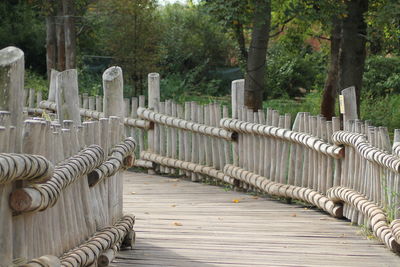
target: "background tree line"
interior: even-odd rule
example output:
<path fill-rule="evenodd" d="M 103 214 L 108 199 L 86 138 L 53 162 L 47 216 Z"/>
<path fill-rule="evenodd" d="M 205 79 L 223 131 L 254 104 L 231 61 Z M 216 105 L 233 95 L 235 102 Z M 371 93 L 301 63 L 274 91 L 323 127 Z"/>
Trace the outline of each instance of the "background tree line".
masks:
<path fill-rule="evenodd" d="M 282 1 L 262 0 L 202 0 L 195 3 L 166 5 L 154 0 L 77 0 L 73 1 L 37 0 L 5 0 L 0 3 L 0 46 L 17 45 L 26 52 L 26 64 L 31 68 L 27 76 L 29 85 L 46 88 L 46 72 L 51 68 L 62 69 L 76 67 L 80 70 L 80 87 L 83 92 L 100 93 L 100 73 L 111 64 L 119 64 L 124 70 L 126 97 L 145 93 L 147 72 L 158 71 L 162 76 L 163 97 L 170 97 L 181 100 L 197 98 L 222 97 L 229 93 L 231 79 L 246 77 L 246 104 L 256 109 L 272 103 L 292 103 L 288 106 L 307 104 L 312 97 L 313 109 L 329 118 L 337 113 L 335 101 L 339 90 L 352 85 L 356 85 L 358 98 L 367 104 L 373 98 L 395 101 L 400 90 L 400 13 L 400 4 L 395 0 L 323 0 L 286 0 Z M 362 115 L 365 108 L 361 105 Z"/>

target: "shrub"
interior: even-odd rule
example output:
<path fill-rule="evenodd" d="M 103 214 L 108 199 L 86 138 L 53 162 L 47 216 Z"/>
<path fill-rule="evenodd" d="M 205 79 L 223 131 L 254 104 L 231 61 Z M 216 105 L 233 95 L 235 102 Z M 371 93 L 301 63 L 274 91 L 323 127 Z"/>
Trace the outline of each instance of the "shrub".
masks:
<path fill-rule="evenodd" d="M 371 96 L 383 96 L 387 94 L 396 93 L 400 93 L 400 57 L 390 57 L 376 56 L 372 56 L 366 59 L 365 70 L 363 78 L 363 91 Z"/>
<path fill-rule="evenodd" d="M 268 53 L 266 71 L 266 91 L 265 96 L 268 98 L 290 98 L 302 95 L 300 88 L 304 88 L 308 92 L 314 89 L 322 89 L 324 84 L 325 62 L 325 55 L 321 52 L 311 52 L 304 49 L 298 53 L 294 53 L 286 49 L 285 46 L 281 46 L 276 44 L 270 48 Z"/>

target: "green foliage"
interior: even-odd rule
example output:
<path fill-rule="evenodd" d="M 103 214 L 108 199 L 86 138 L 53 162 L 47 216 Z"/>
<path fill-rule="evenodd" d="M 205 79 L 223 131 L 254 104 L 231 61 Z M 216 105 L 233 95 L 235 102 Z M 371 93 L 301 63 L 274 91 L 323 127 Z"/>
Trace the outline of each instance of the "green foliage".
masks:
<path fill-rule="evenodd" d="M 43 75 L 38 74 L 32 70 L 30 69 L 26 69 L 25 74 L 25 88 L 33 88 L 37 91 L 42 91 L 43 97 L 47 96 L 48 90 L 48 83 L 46 79 L 45 79 Z"/>
<path fill-rule="evenodd" d="M 161 59 L 159 64 L 161 69 L 163 94 L 164 98 L 184 98 L 189 95 L 219 95 L 226 94 L 230 88 L 229 81 L 224 81 L 217 72 L 217 68 L 229 65 L 229 60 L 233 50 L 226 35 L 219 24 L 207 13 L 200 6 L 186 6 L 178 4 L 164 6 L 160 11 L 161 24 L 164 25 L 162 38 L 160 44 Z"/>
<path fill-rule="evenodd" d="M 205 12 L 199 6 L 191 7 L 178 4 L 164 6 L 160 11 L 161 19 L 161 24 L 164 25 L 163 32 L 167 32 L 163 36 L 160 44 L 161 56 L 160 65 L 165 72 L 170 73 L 183 73 L 199 67 L 203 72 L 221 66 L 229 64 L 228 60 L 231 53 L 231 46 L 227 37 L 223 32 L 223 30 L 210 15 Z"/>
<path fill-rule="evenodd" d="M 389 94 L 396 93 L 396 94 L 400 93 L 400 57 L 391 57 L 375 56 L 371 56 L 366 60 L 364 76 L 363 77 L 363 83 L 364 91 L 369 98 L 375 96 L 383 96 Z"/>
<path fill-rule="evenodd" d="M 9 46 L 15 46 L 23 50 L 25 54 L 26 67 L 32 67 L 36 72 L 45 73 L 46 69 L 45 52 L 45 28 L 44 19 L 38 16 L 38 11 L 31 6 L 27 1 L 5 0 L 0 2 L 0 49 Z"/>
<path fill-rule="evenodd" d="M 268 100 L 263 103 L 263 109 L 271 108 L 279 111 L 281 114 L 290 113 L 293 119 L 294 119 L 298 112 L 310 112 L 310 114 L 315 115 L 320 114 L 320 110 L 319 106 L 321 99 L 321 92 L 313 92 L 306 94 L 304 98 L 301 98 L 297 100 L 291 99 L 272 99 Z"/>
<path fill-rule="evenodd" d="M 84 41 L 93 38 L 97 41 L 89 41 L 89 43 L 96 43 L 93 48 L 86 46 L 83 52 L 88 53 L 100 53 L 100 55 L 111 55 L 113 64 L 121 66 L 124 72 L 124 80 L 130 90 L 127 93 L 127 97 L 144 93 L 145 83 L 149 72 L 157 71 L 156 65 L 159 57 L 158 46 L 161 30 L 156 10 L 157 6 L 155 0 L 104 0 L 90 6 L 85 16 L 85 20 L 89 23 L 90 27 L 85 33 Z"/>
<path fill-rule="evenodd" d="M 269 98 L 290 98 L 303 95 L 299 89 L 302 88 L 309 92 L 310 90 L 323 88 L 324 80 L 326 54 L 319 52 L 312 52 L 309 47 L 303 47 L 300 51 L 281 43 L 277 43 L 269 49 L 267 60 L 266 89 L 265 95 Z"/>
<path fill-rule="evenodd" d="M 387 95 L 382 97 L 375 97 L 365 94 L 361 101 L 361 115 L 363 120 L 370 120 L 373 126 L 383 126 L 388 127 L 390 133 L 396 128 L 400 128 L 400 109 L 398 108 L 400 105 L 400 95 L 398 94 Z"/>

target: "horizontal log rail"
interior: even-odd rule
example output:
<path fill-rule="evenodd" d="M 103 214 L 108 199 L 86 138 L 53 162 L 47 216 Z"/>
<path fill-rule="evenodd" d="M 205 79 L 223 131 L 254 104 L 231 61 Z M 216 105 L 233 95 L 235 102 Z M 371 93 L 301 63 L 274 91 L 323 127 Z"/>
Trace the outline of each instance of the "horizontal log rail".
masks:
<path fill-rule="evenodd" d="M 120 169 L 125 168 L 131 168 L 134 164 L 134 160 L 132 155 L 134 152 L 136 146 L 136 142 L 132 137 L 128 137 L 122 142 L 114 147 L 111 151 L 110 155 L 105 162 L 104 162 L 99 166 L 93 170 L 88 174 L 88 183 L 91 187 L 97 184 L 105 179 L 105 178 L 110 177 L 117 173 Z"/>
<path fill-rule="evenodd" d="M 230 184 L 236 185 L 235 179 L 224 174 L 223 172 L 212 167 L 202 165 L 166 157 L 150 152 L 146 151 L 142 151 L 140 155 L 142 159 L 154 162 L 161 165 L 173 168 L 179 169 L 209 176 L 220 180 Z"/>
<path fill-rule="evenodd" d="M 121 245 L 130 232 L 132 232 L 135 221 L 135 217 L 132 215 L 125 215 L 112 226 L 104 228 L 104 229 L 96 233 L 89 239 L 78 247 L 67 252 L 59 258 L 54 256 L 43 256 L 37 259 L 30 260 L 27 264 L 23 265 L 26 267 L 40 267 L 45 266 L 54 267 L 58 266 L 75 267 L 97 265 L 100 256 L 104 254 L 107 251 Z"/>
<path fill-rule="evenodd" d="M 46 111 L 46 110 L 41 108 L 37 108 L 28 107 L 24 108 L 24 111 L 28 113 L 30 115 L 39 115 L 44 114 L 42 113 Z"/>
<path fill-rule="evenodd" d="M 154 162 L 141 159 L 137 159 L 136 161 L 135 159 L 134 166 L 137 167 L 153 169 L 155 168 L 155 166 Z"/>
<path fill-rule="evenodd" d="M 335 158 L 340 158 L 344 157 L 344 148 L 334 145 L 332 145 L 316 137 L 307 134 L 286 129 L 273 126 L 269 126 L 261 124 L 247 122 L 235 119 L 227 118 L 223 118 L 220 122 L 220 126 L 225 129 L 242 133 L 254 134 L 271 137 L 277 138 L 294 143 L 298 144 L 303 145 L 313 150 L 326 155 L 331 156 Z"/>
<path fill-rule="evenodd" d="M 214 137 L 221 138 L 231 141 L 236 141 L 238 135 L 234 132 L 228 131 L 222 128 L 215 127 L 189 121 L 175 117 L 170 116 L 155 112 L 149 109 L 144 108 L 140 106 L 137 111 L 139 117 L 143 119 L 168 126 L 185 130 L 206 135 Z"/>
<path fill-rule="evenodd" d="M 388 225 L 387 217 L 384 210 L 365 196 L 354 190 L 349 188 L 338 186 L 340 187 L 333 187 L 327 191 L 327 197 L 331 200 L 336 203 L 346 203 L 356 208 L 360 212 L 367 216 L 370 222 L 372 230 L 375 236 L 381 240 L 387 247 L 397 252 L 400 252 L 399 235 L 400 237 L 400 224 L 399 220 L 395 220 L 391 225 Z"/>
<path fill-rule="evenodd" d="M 128 117 L 124 118 L 124 124 L 128 126 L 140 128 L 145 129 L 149 129 L 152 127 L 151 123 L 145 120 L 143 120 L 132 118 Z M 105 116 L 103 112 L 81 108 L 80 109 L 80 115 L 84 117 L 95 119 L 98 119 L 106 117 Z M 56 112 L 57 110 L 57 106 L 55 102 L 47 101 L 41 101 L 39 104 L 39 108 L 51 110 Z"/>
<path fill-rule="evenodd" d="M 302 201 L 313 205 L 325 211 L 333 216 L 337 218 L 343 217 L 343 206 L 336 204 L 325 196 L 315 190 L 307 188 L 274 182 L 265 177 L 256 174 L 245 170 L 239 167 L 234 166 L 229 164 L 224 166 L 224 171 L 225 175 L 229 176 L 236 179 L 247 183 L 257 188 L 270 195 L 275 196 L 294 199 Z"/>
<path fill-rule="evenodd" d="M 335 144 L 340 145 L 346 145 L 354 147 L 359 154 L 364 158 L 371 162 L 375 163 L 381 166 L 389 169 L 397 173 L 400 173 L 400 160 L 397 155 L 392 155 L 385 152 L 371 145 L 367 140 L 365 135 L 361 134 L 344 131 L 337 131 L 332 135 L 332 139 Z"/>
<path fill-rule="evenodd" d="M 52 163 L 42 156 L 38 155 L 21 154 L 7 153 L 0 153 L 0 185 L 3 184 L 10 183 L 17 180 L 22 180 L 32 182 L 43 182 L 48 180 L 53 175 L 54 167 Z"/>
<path fill-rule="evenodd" d="M 48 181 L 42 184 L 34 185 L 18 189 L 12 192 L 10 199 L 10 206 L 15 212 L 20 213 L 38 211 L 42 211 L 54 205 L 58 199 L 62 191 L 70 184 L 79 178 L 87 174 L 102 163 L 104 160 L 104 151 L 99 145 L 91 145 L 80 152 L 76 155 L 69 158 L 56 167 L 52 176 Z"/>

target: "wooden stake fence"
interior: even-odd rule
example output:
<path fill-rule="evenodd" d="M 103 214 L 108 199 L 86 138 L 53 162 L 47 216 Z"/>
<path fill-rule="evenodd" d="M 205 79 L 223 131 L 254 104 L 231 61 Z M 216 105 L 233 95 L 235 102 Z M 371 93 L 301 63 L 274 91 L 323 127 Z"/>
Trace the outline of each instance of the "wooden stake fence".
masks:
<path fill-rule="evenodd" d="M 191 101 L 181 105 L 170 100 L 160 101 L 160 76 L 155 73 L 149 74 L 149 98 L 147 108 L 144 96 L 123 100 L 123 83 L 122 70 L 118 67 L 110 67 L 103 75 L 104 96 L 79 96 L 76 70 L 52 71 L 48 101 L 39 101 L 42 97 L 33 90 L 23 90 L 23 52 L 13 47 L 0 50 L 0 86 L 6 90 L 1 91 L 0 116 L 0 173 L 0 230 L 0 257 L 4 266 L 21 259 L 29 260 L 28 266 L 65 264 L 69 266 L 84 266 L 111 261 L 120 245 L 124 243 L 132 243 L 134 216 L 122 217 L 122 172 L 132 165 L 148 168 L 153 172 L 184 176 L 194 181 L 215 181 L 246 190 L 256 190 L 287 199 L 296 199 L 313 205 L 336 217 L 345 217 L 355 223 L 368 225 L 379 239 L 392 250 L 399 251 L 400 235 L 399 205 L 400 175 L 400 135 L 398 129 L 392 146 L 386 127 L 374 127 L 359 120 L 352 104 L 355 88 L 344 89 L 345 119 L 342 130 L 338 118 L 327 121 L 323 117 L 301 112 L 292 120 L 289 114 L 281 115 L 273 109 L 254 111 L 243 106 L 243 79 L 232 82 L 232 110 L 217 103 L 201 105 Z M 56 117 L 53 121 L 29 116 L 39 112 Z M 28 96 L 26 113 L 21 104 L 13 105 L 24 96 Z M 135 146 L 139 148 L 136 154 L 139 159 L 134 161 Z M 86 117 L 91 120 L 81 123 Z M 40 257 L 46 254 L 57 256 Z"/>

